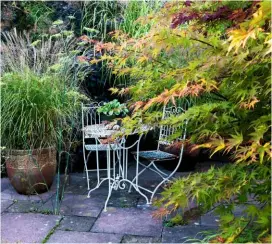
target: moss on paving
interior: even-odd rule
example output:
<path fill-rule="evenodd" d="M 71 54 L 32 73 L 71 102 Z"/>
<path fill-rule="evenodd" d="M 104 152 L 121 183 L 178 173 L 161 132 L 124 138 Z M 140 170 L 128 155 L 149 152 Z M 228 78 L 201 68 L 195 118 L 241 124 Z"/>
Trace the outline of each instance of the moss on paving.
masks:
<path fill-rule="evenodd" d="M 57 223 L 50 231 L 43 240 L 42 243 L 46 243 L 49 239 L 51 236 L 60 225 L 61 220 L 62 222 L 63 216 Z"/>

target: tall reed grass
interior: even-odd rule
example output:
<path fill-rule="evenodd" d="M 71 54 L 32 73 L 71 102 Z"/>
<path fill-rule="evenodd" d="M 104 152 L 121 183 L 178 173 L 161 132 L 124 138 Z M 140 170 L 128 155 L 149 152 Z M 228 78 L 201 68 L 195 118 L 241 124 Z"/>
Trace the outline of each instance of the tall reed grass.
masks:
<path fill-rule="evenodd" d="M 72 46 L 74 42 L 74 38 L 67 38 L 64 43 L 63 40 L 55 40 L 52 38 L 42 38 L 33 42 L 30 34 L 26 32 L 22 33 L 18 33 L 16 29 L 14 29 L 10 32 L 1 32 L 2 46 L 2 56 L 1 54 L 2 70 L 4 72 L 9 71 L 24 72 L 25 68 L 27 67 L 35 73 L 40 74 L 45 73 L 49 67 L 57 63 L 61 55 L 63 55 L 66 47 L 67 51 Z"/>
<path fill-rule="evenodd" d="M 80 102 L 83 97 L 80 94 L 77 89 L 66 89 L 60 78 L 55 75 L 37 75 L 30 70 L 19 71 L 14 71 L 10 73 L 6 73 L 2 76 L 1 91 L 1 139 L 2 145 L 9 149 L 29 149 L 42 148 L 56 145 L 60 139 L 60 130 L 62 131 L 62 135 L 72 133 L 72 129 L 70 121 L 78 119 L 75 117 L 80 108 Z"/>

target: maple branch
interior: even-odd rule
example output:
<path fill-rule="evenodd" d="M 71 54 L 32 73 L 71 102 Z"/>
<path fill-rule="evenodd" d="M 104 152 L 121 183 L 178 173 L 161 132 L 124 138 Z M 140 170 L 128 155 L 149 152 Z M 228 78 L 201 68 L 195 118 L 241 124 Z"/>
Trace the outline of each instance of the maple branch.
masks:
<path fill-rule="evenodd" d="M 253 220 L 254 220 L 252 216 L 247 223 L 238 234 L 234 237 L 233 241 L 239 237 L 249 225 L 249 223 L 250 225 Z M 260 208 L 261 209 L 263 209 L 267 203 L 266 201 Z"/>
<path fill-rule="evenodd" d="M 188 38 L 191 40 L 197 41 L 207 45 L 211 47 L 216 48 L 216 47 L 209 43 L 202 40 L 201 40 L 194 38 Z M 178 34 L 174 34 L 177 36 L 182 38 L 184 37 Z"/>
<path fill-rule="evenodd" d="M 193 38 L 190 38 L 190 40 L 192 40 L 197 41 L 212 47 L 215 48 L 216 48 L 216 47 L 209 43 L 202 40 L 197 39 Z"/>
<path fill-rule="evenodd" d="M 238 234 L 234 237 L 233 241 L 239 237 L 244 231 L 253 220 L 252 216 L 249 221 L 247 223 Z"/>
<path fill-rule="evenodd" d="M 152 62 L 153 61 L 162 65 L 166 65 L 164 66 L 168 65 L 170 67 L 168 68 L 174 69 L 176 68 L 170 65 L 171 64 L 165 63 L 164 62 L 157 60 L 159 59 L 152 58 Z M 132 53 L 136 53 L 135 52 L 139 54 L 142 54 L 142 52 L 136 50 L 132 50 L 128 49 L 126 50 Z"/>
<path fill-rule="evenodd" d="M 227 98 L 221 94 L 215 91 L 211 91 L 211 93 L 227 101 L 228 101 L 228 98 Z"/>
<path fill-rule="evenodd" d="M 166 65 L 164 66 L 168 65 L 170 67 L 168 68 L 175 69 L 174 67 L 169 64 L 165 63 L 162 62 L 156 59 L 152 58 L 152 62 L 153 61 L 162 65 Z"/>

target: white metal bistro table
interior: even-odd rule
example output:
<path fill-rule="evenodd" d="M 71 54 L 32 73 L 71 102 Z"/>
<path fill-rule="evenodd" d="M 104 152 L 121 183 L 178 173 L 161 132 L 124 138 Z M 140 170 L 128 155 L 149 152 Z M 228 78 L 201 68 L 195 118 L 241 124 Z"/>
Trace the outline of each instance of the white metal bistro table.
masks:
<path fill-rule="evenodd" d="M 95 125 L 89 125 L 84 128 L 86 134 L 95 139 L 96 143 L 97 157 L 99 148 L 98 150 L 99 145 L 104 144 L 105 146 L 105 140 L 103 141 L 106 137 L 107 151 L 107 177 L 97 181 L 97 185 L 92 189 L 89 190 L 87 197 L 89 198 L 92 191 L 93 191 L 100 187 L 103 182 L 108 181 L 109 185 L 108 194 L 104 207 L 104 211 L 106 211 L 108 202 L 112 192 L 112 190 L 116 190 L 120 189 L 122 190 L 126 188 L 126 183 L 130 184 L 136 191 L 146 199 L 147 204 L 149 204 L 148 198 L 140 189 L 138 185 L 138 178 L 139 166 L 137 162 L 136 167 L 135 177 L 133 181 L 128 179 L 128 150 L 136 145 L 138 152 L 141 138 L 143 134 L 139 134 L 139 137 L 132 145 L 125 147 L 125 136 L 117 137 L 115 139 L 111 139 L 121 130 L 108 129 L 105 124 L 97 124 Z M 143 126 L 142 131 L 146 131 L 152 129 L 147 126 Z M 135 130 L 135 132 L 131 134 L 138 134 Z M 113 152 L 111 159 L 111 151 Z M 99 170 L 97 168 L 97 173 Z M 99 173 L 97 175 L 99 178 Z"/>

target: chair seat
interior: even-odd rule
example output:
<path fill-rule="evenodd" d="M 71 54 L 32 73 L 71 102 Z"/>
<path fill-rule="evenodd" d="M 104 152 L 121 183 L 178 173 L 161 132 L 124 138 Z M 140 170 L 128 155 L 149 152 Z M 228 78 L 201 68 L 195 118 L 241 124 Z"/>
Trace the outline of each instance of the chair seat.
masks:
<path fill-rule="evenodd" d="M 85 149 L 89 151 L 97 151 L 95 150 L 102 151 L 107 151 L 108 149 L 109 144 L 108 146 L 108 144 L 97 144 L 99 145 L 93 144 L 87 144 L 86 146 L 85 144 Z M 119 147 L 115 144 L 110 144 L 110 145 L 110 149 L 113 150 L 120 149 L 120 147 Z"/>
<path fill-rule="evenodd" d="M 166 160 L 175 159 L 179 157 L 177 156 L 163 151 L 157 150 L 153 150 L 149 151 L 139 151 L 139 157 L 141 157 L 150 161 L 155 161 Z M 136 155 L 138 153 L 136 152 L 132 152 L 132 154 Z"/>

